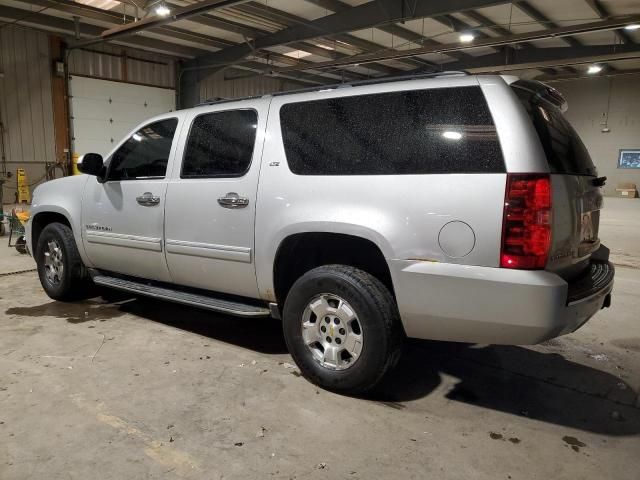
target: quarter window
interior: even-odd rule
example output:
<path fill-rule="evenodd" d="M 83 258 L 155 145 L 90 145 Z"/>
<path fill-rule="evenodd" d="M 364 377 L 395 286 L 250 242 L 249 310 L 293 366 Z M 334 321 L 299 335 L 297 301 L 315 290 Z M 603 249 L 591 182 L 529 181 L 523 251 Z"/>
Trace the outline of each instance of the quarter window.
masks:
<path fill-rule="evenodd" d="M 181 178 L 236 177 L 244 175 L 249 168 L 254 149 L 257 127 L 257 113 L 253 110 L 236 110 L 203 114 L 195 118 L 191 128 L 185 150 Z"/>
<path fill-rule="evenodd" d="M 495 127 L 485 99 L 480 87 L 460 87 L 383 93 L 286 104 L 280 110 L 282 134 L 288 164 L 293 173 L 303 175 L 367 175 L 505 172 L 505 167 Z"/>
<path fill-rule="evenodd" d="M 108 181 L 158 178 L 164 178 L 174 136 L 178 121 L 175 117 L 150 124 L 135 132 L 113 155 L 109 168 Z"/>

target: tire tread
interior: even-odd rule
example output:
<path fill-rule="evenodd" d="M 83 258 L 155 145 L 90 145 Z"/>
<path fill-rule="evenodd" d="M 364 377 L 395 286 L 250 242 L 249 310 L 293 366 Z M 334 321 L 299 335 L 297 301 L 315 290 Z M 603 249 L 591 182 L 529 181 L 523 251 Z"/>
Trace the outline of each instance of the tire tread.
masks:
<path fill-rule="evenodd" d="M 306 368 L 304 364 L 298 365 L 305 377 L 315 384 L 322 385 L 326 388 L 334 391 L 355 394 L 363 394 L 369 392 L 382 383 L 397 364 L 401 355 L 405 337 L 395 300 L 387 287 L 378 279 L 372 275 L 360 269 L 351 266 L 338 264 L 329 264 L 310 270 L 298 280 L 304 279 L 308 275 L 337 275 L 361 292 L 373 303 L 373 307 L 380 312 L 383 322 L 384 334 L 387 341 L 387 351 L 384 364 L 375 375 L 347 388 L 342 388 L 338 385 L 332 386 L 326 386 L 323 378 L 315 373 L 312 369 Z"/>

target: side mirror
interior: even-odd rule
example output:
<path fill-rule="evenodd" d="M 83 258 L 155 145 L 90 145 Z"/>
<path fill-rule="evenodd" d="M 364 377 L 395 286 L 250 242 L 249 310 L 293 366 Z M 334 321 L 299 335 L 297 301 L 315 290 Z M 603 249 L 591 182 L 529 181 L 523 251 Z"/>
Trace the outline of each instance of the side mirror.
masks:
<path fill-rule="evenodd" d="M 82 173 L 98 177 L 98 181 L 101 181 L 104 174 L 104 162 L 102 157 L 100 154 L 92 153 L 88 153 L 83 155 L 77 165 L 79 171 Z"/>

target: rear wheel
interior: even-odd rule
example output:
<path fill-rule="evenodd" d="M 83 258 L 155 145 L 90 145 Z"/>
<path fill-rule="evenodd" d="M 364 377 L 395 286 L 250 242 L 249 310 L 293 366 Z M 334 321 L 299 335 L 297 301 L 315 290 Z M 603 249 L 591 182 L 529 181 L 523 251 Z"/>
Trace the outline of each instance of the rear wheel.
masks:
<path fill-rule="evenodd" d="M 395 301 L 387 288 L 377 279 L 364 271 L 345 265 L 327 265 L 310 270 L 294 283 L 286 299 L 283 318 L 284 335 L 290 352 L 305 378 L 324 388 L 342 393 L 359 394 L 371 390 L 380 383 L 398 362 L 401 352 L 404 335 Z"/>
<path fill-rule="evenodd" d="M 66 301 L 90 297 L 94 286 L 82 261 L 78 251 L 72 231 L 67 225 L 55 222 L 48 225 L 42 230 L 37 243 L 35 254 L 38 273 L 42 287 L 51 299 Z"/>

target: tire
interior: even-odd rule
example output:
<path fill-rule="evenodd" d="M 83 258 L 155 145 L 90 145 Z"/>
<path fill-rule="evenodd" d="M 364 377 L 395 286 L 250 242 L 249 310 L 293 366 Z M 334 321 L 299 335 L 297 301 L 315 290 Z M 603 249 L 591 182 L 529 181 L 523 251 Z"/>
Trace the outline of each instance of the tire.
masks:
<path fill-rule="evenodd" d="M 16 241 L 15 247 L 18 253 L 23 254 L 27 254 L 28 252 L 26 243 L 26 239 L 24 235 L 21 235 Z"/>
<path fill-rule="evenodd" d="M 68 226 L 60 223 L 55 222 L 48 225 L 42 230 L 37 243 L 35 256 L 39 278 L 42 286 L 49 297 L 55 300 L 66 301 L 72 301 L 92 296 L 94 285 L 80 257 L 72 231 Z M 47 255 L 50 259 L 48 266 Z M 53 269 L 49 264 L 53 263 Z"/>
<path fill-rule="evenodd" d="M 395 301 L 388 289 L 376 278 L 366 272 L 353 267 L 341 265 L 325 265 L 307 272 L 294 283 L 286 298 L 283 315 L 283 325 L 285 340 L 290 353 L 306 379 L 327 390 L 354 395 L 369 392 L 379 385 L 398 363 L 402 351 L 404 333 Z"/>

